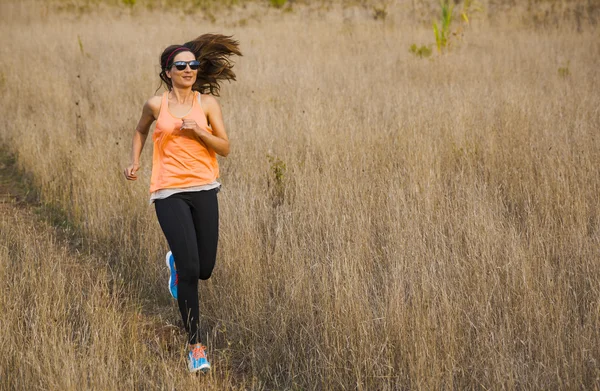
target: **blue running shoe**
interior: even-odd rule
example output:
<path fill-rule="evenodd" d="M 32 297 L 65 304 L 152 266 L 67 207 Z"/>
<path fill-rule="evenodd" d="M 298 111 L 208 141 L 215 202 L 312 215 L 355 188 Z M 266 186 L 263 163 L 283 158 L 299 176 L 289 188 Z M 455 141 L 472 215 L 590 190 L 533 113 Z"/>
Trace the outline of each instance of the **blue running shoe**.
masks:
<path fill-rule="evenodd" d="M 188 365 L 189 371 L 193 373 L 198 371 L 202 371 L 203 373 L 207 373 L 210 369 L 210 364 L 206 357 L 206 351 L 204 346 L 199 344 L 195 346 L 192 350 L 189 351 L 188 358 Z"/>
<path fill-rule="evenodd" d="M 177 293 L 178 291 L 177 286 L 178 288 L 178 274 L 176 268 L 175 270 L 175 265 L 174 258 L 170 250 L 166 255 L 166 263 L 169 270 L 169 290 L 173 298 L 177 299 L 178 295 Z"/>

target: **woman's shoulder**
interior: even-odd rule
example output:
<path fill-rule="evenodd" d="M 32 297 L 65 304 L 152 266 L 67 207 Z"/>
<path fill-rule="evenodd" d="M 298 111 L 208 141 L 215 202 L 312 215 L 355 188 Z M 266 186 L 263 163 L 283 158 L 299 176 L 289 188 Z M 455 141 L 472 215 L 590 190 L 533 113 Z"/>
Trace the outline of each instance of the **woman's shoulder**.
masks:
<path fill-rule="evenodd" d="M 203 108 L 208 109 L 219 105 L 217 98 L 215 96 L 208 94 L 201 94 L 199 93 L 200 102 L 201 102 Z"/>
<path fill-rule="evenodd" d="M 158 95 L 157 96 L 153 96 L 148 99 L 145 103 L 144 105 L 144 109 L 151 112 L 155 118 L 158 118 L 158 114 L 159 114 L 162 102 L 162 96 Z"/>
<path fill-rule="evenodd" d="M 162 95 L 157 95 L 150 97 L 145 104 L 150 108 L 154 110 L 159 110 L 162 102 Z"/>

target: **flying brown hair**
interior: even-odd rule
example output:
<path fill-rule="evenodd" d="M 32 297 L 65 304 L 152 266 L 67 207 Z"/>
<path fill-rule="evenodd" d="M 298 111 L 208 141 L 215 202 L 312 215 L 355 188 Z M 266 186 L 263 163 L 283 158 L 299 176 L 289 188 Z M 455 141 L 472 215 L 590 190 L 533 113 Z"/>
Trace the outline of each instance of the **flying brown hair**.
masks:
<path fill-rule="evenodd" d="M 160 57 L 161 71 L 159 75 L 162 81 L 167 87 L 168 91 L 172 89 L 172 81 L 167 77 L 166 72 L 172 65 L 175 52 L 189 51 L 193 53 L 200 64 L 200 67 L 197 74 L 197 79 L 192 89 L 204 93 L 208 93 L 219 97 L 220 85 L 221 81 L 226 80 L 236 80 L 236 76 L 232 69 L 234 64 L 230 60 L 230 56 L 234 55 L 243 56 L 239 49 L 239 42 L 232 39 L 232 36 L 228 36 L 217 34 L 204 34 L 191 41 L 187 42 L 183 45 L 171 45 L 164 50 Z"/>

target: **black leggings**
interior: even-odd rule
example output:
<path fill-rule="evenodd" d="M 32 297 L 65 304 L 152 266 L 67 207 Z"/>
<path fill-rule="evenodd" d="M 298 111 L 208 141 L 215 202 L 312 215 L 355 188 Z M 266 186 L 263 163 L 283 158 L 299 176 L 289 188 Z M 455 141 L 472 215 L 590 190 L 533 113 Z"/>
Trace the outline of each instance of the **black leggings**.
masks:
<path fill-rule="evenodd" d="M 178 304 L 184 324 L 189 336 L 189 344 L 200 343 L 199 324 L 198 279 L 205 280 L 210 278 L 215 264 L 217 251 L 219 218 L 217 196 L 218 188 L 204 191 L 177 193 L 167 198 L 155 201 L 155 208 L 158 220 L 173 254 L 178 275 Z"/>

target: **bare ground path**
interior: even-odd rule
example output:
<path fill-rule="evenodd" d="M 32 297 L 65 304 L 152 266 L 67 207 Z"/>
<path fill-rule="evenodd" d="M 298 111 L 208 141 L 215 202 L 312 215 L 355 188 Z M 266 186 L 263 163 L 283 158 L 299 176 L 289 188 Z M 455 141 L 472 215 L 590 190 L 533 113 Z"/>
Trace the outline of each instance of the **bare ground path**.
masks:
<path fill-rule="evenodd" d="M 14 159 L 0 148 L 0 280 L 0 358 L 0 389 L 235 389 L 240 377 L 233 377 L 225 354 L 216 353 L 213 358 L 213 372 L 206 376 L 195 376 L 187 373 L 184 360 L 185 350 L 180 330 L 160 314 L 160 309 L 144 310 L 141 298 L 137 297 L 120 274 L 114 272 L 101 256 L 85 250 L 81 245 L 82 240 L 67 229 L 51 224 L 44 214 L 36 196 L 16 168 Z"/>

